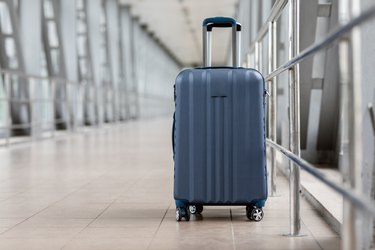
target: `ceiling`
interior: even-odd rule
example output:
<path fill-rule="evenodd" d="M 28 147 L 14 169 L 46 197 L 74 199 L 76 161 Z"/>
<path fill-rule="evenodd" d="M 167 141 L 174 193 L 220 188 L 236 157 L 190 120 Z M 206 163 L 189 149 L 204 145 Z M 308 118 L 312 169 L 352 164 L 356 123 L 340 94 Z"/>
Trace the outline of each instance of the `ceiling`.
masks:
<path fill-rule="evenodd" d="M 139 17 L 141 23 L 147 25 L 147 29 L 155 34 L 155 35 L 174 55 L 183 65 L 202 65 L 202 32 L 201 23 L 204 18 L 214 16 L 234 16 L 237 0 L 120 0 L 120 4 L 126 4 L 132 6 L 131 10 L 133 15 Z M 230 31 L 226 30 L 215 30 L 213 37 L 213 64 L 224 64 L 227 55 L 230 38 Z"/>

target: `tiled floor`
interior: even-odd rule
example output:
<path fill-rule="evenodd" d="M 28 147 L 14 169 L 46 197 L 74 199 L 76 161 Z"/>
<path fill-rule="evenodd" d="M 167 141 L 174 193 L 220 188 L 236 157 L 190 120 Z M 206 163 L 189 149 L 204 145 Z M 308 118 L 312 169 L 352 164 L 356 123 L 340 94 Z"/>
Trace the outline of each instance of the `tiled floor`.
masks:
<path fill-rule="evenodd" d="M 170 119 L 162 119 L 130 123 L 86 134 L 78 134 L 57 140 L 48 140 L 27 144 L 17 145 L 0 149 L 0 250 L 35 249 L 88 249 L 92 250 L 131 249 L 283 249 L 339 249 L 340 240 L 337 236 L 305 201 L 302 202 L 302 231 L 305 236 L 293 238 L 284 236 L 288 231 L 288 194 L 286 181 L 280 177 L 278 181 L 279 196 L 269 198 L 265 210 L 265 217 L 260 223 L 250 222 L 246 219 L 244 207 L 207 207 L 201 217 L 193 217 L 191 222 L 176 222 L 174 216 L 174 206 L 172 196 L 173 165 L 171 158 Z"/>

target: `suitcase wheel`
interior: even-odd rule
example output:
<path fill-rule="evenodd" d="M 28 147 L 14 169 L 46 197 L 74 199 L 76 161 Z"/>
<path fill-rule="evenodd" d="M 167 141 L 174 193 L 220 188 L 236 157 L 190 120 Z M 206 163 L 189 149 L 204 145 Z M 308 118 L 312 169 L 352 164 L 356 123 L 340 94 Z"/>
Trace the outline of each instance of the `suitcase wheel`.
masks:
<path fill-rule="evenodd" d="M 179 208 L 176 208 L 176 221 L 181 221 L 182 215 L 181 216 L 182 211 L 181 210 L 183 209 Z"/>
<path fill-rule="evenodd" d="M 252 221 L 258 222 L 262 220 L 264 216 L 264 212 L 263 212 L 262 208 L 260 208 L 253 206 L 247 206 L 246 209 L 246 215 L 249 220 L 254 220 Z"/>
<path fill-rule="evenodd" d="M 190 213 L 193 214 L 201 214 L 203 211 L 203 206 L 201 205 L 190 205 L 189 208 Z"/>
<path fill-rule="evenodd" d="M 182 208 L 178 207 L 180 208 L 176 208 L 176 221 L 181 221 L 182 218 L 185 218 L 186 221 L 189 221 L 190 219 L 190 213 L 189 209 L 185 207 L 186 208 Z"/>

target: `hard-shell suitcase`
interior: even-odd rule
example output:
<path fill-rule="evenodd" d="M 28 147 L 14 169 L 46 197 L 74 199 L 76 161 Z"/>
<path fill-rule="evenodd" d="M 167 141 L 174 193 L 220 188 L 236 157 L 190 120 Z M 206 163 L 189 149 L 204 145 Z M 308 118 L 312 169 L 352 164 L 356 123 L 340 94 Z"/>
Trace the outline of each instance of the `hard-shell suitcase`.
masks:
<path fill-rule="evenodd" d="M 263 217 L 263 207 L 267 198 L 266 156 L 264 107 L 265 103 L 265 93 L 264 80 L 261 74 L 253 69 L 239 67 L 239 41 L 241 26 L 233 18 L 219 17 L 205 19 L 203 23 L 204 57 L 204 67 L 184 70 L 177 76 L 175 86 L 175 110 L 173 130 L 173 141 L 175 169 L 174 188 L 174 197 L 176 201 L 176 220 L 180 221 L 183 216 L 188 221 L 191 213 L 202 213 L 204 205 L 245 205 L 247 217 L 251 220 L 260 221 Z M 211 32 L 214 27 L 232 27 L 233 47 L 233 67 L 211 67 L 211 49 L 210 42 Z"/>

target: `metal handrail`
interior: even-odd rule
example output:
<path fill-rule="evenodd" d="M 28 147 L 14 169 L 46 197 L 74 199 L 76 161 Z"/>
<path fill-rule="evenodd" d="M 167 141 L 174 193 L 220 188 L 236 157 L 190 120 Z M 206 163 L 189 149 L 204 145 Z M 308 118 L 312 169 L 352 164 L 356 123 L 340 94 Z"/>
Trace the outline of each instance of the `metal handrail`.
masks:
<path fill-rule="evenodd" d="M 355 69 L 353 75 L 350 74 L 348 62 L 340 62 L 340 75 L 342 98 L 340 105 L 341 111 L 345 117 L 344 122 L 351 122 L 351 119 L 361 119 L 357 117 L 347 117 L 348 95 L 348 85 L 352 86 L 353 90 L 352 111 L 358 116 L 360 98 L 358 94 L 360 90 L 360 79 L 358 69 L 360 60 L 358 48 L 359 44 L 357 26 L 375 17 L 375 4 L 360 13 L 358 3 L 348 0 L 341 0 L 339 7 L 339 26 L 328 34 L 325 38 L 313 44 L 300 52 L 299 47 L 299 0 L 277 0 L 273 6 L 270 15 L 260 29 L 254 41 L 248 50 L 248 61 L 250 53 L 254 55 L 254 64 L 256 69 L 261 70 L 262 65 L 261 61 L 263 56 L 262 45 L 264 37 L 269 33 L 268 48 L 269 72 L 265 78 L 272 93 L 269 98 L 268 106 L 269 131 L 276 131 L 276 110 L 272 110 L 276 104 L 276 76 L 287 70 L 289 78 L 289 141 L 290 151 L 276 143 L 276 137 L 275 132 L 269 132 L 267 143 L 271 148 L 271 182 L 275 182 L 273 173 L 276 163 L 274 150 L 278 150 L 289 158 L 290 165 L 289 189 L 290 195 L 290 236 L 298 236 L 300 231 L 299 198 L 299 166 L 348 200 L 344 205 L 344 222 L 345 226 L 342 231 L 344 240 L 343 249 L 357 249 L 358 245 L 358 235 L 355 229 L 354 206 L 367 212 L 375 218 L 375 203 L 367 197 L 363 196 L 357 183 L 360 175 L 359 168 L 360 140 L 358 124 L 352 124 L 352 132 L 348 132 L 348 127 L 345 131 L 345 143 L 349 138 L 355 145 L 350 150 L 350 159 L 351 169 L 348 173 L 342 172 L 348 183 L 348 187 L 343 187 L 325 177 L 320 171 L 300 157 L 299 112 L 299 63 L 310 56 L 315 54 L 339 39 L 339 49 L 341 60 L 349 61 L 349 54 L 354 55 L 357 62 L 353 62 Z M 277 68 L 274 63 L 277 59 L 275 47 L 277 43 L 277 36 L 274 31 L 277 21 L 288 1 L 289 3 L 289 60 Z M 350 51 L 349 40 L 350 38 L 354 48 Z M 352 35 L 343 36 L 350 31 Z M 271 196 L 274 188 L 271 184 Z"/>
<path fill-rule="evenodd" d="M 265 80 L 268 81 L 302 61 L 308 57 L 316 53 L 325 48 L 334 42 L 345 34 L 350 31 L 355 27 L 372 18 L 375 18 L 375 5 L 370 8 L 366 10 L 360 15 L 354 18 L 346 24 L 341 26 L 337 28 L 333 31 L 328 34 L 327 37 L 305 49 L 296 56 L 287 62 L 283 64 L 266 76 L 265 75 Z"/>
<path fill-rule="evenodd" d="M 78 119 L 83 119 L 83 117 L 76 117 L 77 112 L 70 110 L 72 109 L 71 104 L 69 101 L 70 98 L 78 98 L 72 96 L 61 99 L 55 97 L 53 93 L 56 85 L 64 85 L 66 87 L 76 87 L 91 94 L 94 91 L 101 91 L 107 94 L 113 94 L 114 90 L 112 85 L 102 84 L 103 85 L 87 84 L 83 81 L 73 81 L 58 77 L 52 77 L 28 74 L 18 70 L 0 69 L 0 77 L 3 77 L 4 84 L 5 96 L 0 98 L 0 102 L 8 102 L 8 107 L 4 110 L 6 119 L 5 123 L 0 126 L 0 132 L 8 131 L 5 136 L 0 138 L 5 140 L 5 144 L 0 144 L 0 146 L 7 146 L 10 142 L 10 131 L 17 129 L 29 129 L 33 130 L 30 135 L 32 139 L 39 137 L 44 134 L 40 132 L 46 132 L 49 130 L 44 128 L 41 131 L 40 126 L 43 125 L 48 126 L 61 124 L 65 123 L 68 128 L 66 131 L 76 131 L 81 124 L 77 123 Z M 66 106 L 67 116 L 65 120 L 53 119 L 53 121 L 47 120 L 34 120 L 34 118 L 24 124 L 12 124 L 9 105 L 12 103 L 22 103 L 32 105 L 41 103 L 53 105 L 58 103 Z M 26 83 L 23 84 L 29 84 L 33 83 L 37 86 L 47 80 L 52 85 L 47 97 L 38 97 L 34 96 L 24 97 L 10 97 L 10 85 L 13 80 L 19 80 L 24 79 Z M 95 105 L 97 103 L 89 98 L 85 102 Z M 55 112 L 53 106 L 50 116 L 54 118 Z M 31 117 L 33 117 L 34 112 L 31 112 Z"/>
<path fill-rule="evenodd" d="M 303 159 L 294 154 L 290 151 L 284 147 L 268 139 L 267 140 L 267 144 L 272 147 L 276 149 L 283 154 L 289 159 L 313 176 L 340 194 L 345 198 L 351 201 L 354 205 L 363 210 L 369 213 L 375 217 L 375 202 L 362 195 L 360 195 L 341 185 L 343 184 L 338 184 L 333 181 L 329 179 L 320 171 L 314 166 Z"/>
<path fill-rule="evenodd" d="M 55 97 L 54 93 L 56 85 L 63 85 L 67 87 L 72 85 L 76 85 L 77 82 L 67 80 L 67 79 L 56 77 L 52 77 L 28 74 L 18 70 L 4 69 L 0 69 L 0 77 L 3 77 L 5 94 L 5 98 L 1 98 L 1 102 L 7 102 L 8 106 L 5 110 L 5 114 L 6 120 L 4 124 L 0 126 L 0 131 L 2 132 L 6 131 L 5 136 L 0 139 L 5 139 L 5 144 L 1 144 L 1 146 L 7 146 L 10 142 L 10 131 L 17 129 L 31 129 L 30 140 L 42 136 L 42 132 L 52 132 L 52 137 L 54 137 L 55 128 L 44 128 L 40 130 L 41 126 L 55 126 L 61 124 L 67 124 L 68 128 L 70 125 L 70 118 L 63 119 L 43 120 L 34 117 L 34 112 L 31 112 L 30 121 L 23 124 L 12 124 L 11 120 L 10 107 L 11 103 L 22 103 L 31 105 L 38 104 L 48 104 L 53 105 L 57 103 L 64 105 L 68 105 L 68 99 L 65 98 L 61 99 Z M 48 92 L 47 97 L 10 97 L 10 89 L 11 83 L 15 78 L 18 80 L 22 79 L 26 80 L 26 84 L 41 84 L 45 81 L 48 81 L 51 85 L 50 89 Z M 55 114 L 54 107 L 53 107 L 49 115 L 53 118 Z M 69 110 L 68 106 L 67 110 Z M 70 116 L 69 112 L 68 116 Z"/>
<path fill-rule="evenodd" d="M 71 81 L 64 78 L 58 77 L 49 77 L 37 75 L 30 74 L 23 72 L 19 70 L 1 69 L 0 70 L 0 75 L 3 74 L 13 75 L 28 79 L 32 79 L 45 80 L 58 81 L 70 83 L 80 83 L 76 81 Z"/>

